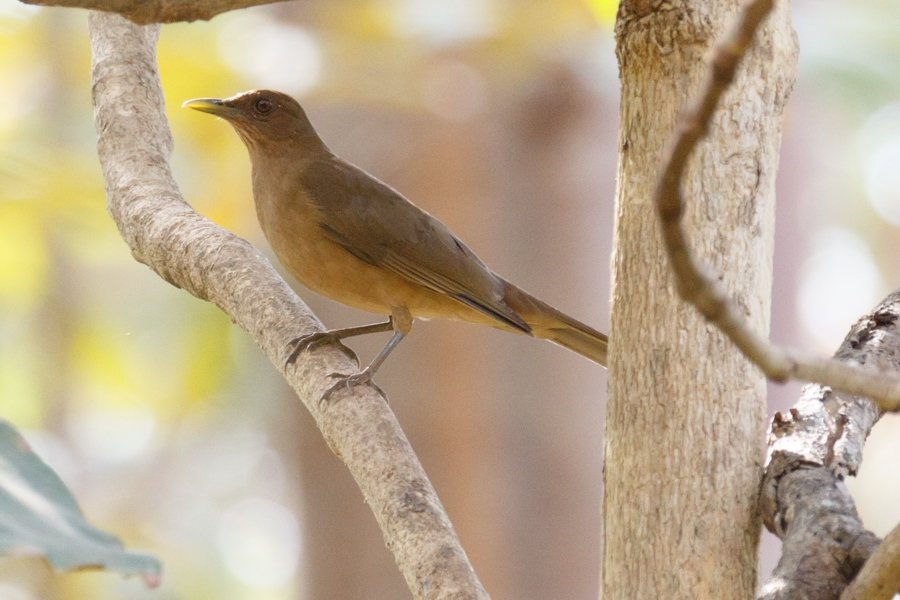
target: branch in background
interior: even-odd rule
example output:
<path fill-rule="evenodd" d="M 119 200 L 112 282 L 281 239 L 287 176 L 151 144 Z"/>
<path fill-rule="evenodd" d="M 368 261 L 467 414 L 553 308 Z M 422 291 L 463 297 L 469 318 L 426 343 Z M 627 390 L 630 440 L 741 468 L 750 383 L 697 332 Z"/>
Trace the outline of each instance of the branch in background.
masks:
<path fill-rule="evenodd" d="M 869 559 L 852 583 L 846 589 L 841 596 L 841 600 L 891 600 L 900 588 L 900 526 L 897 526 L 888 534 Z"/>
<path fill-rule="evenodd" d="M 760 495 L 760 510 L 767 527 L 784 540 L 781 560 L 759 595 L 760 600 L 803 598 L 814 600 L 836 600 L 865 563 L 865 567 L 849 590 L 870 590 L 874 586 L 894 586 L 890 596 L 900 588 L 900 569 L 892 567 L 897 561 L 897 544 L 879 546 L 879 539 L 863 527 L 848 491 L 842 481 L 844 476 L 857 474 L 865 440 L 882 411 L 865 398 L 837 393 L 825 386 L 814 384 L 805 387 L 797 404 L 785 415 L 776 412 L 770 431 L 767 463 Z M 835 355 L 835 359 L 863 364 L 883 370 L 900 368 L 900 293 L 898 289 L 869 314 L 856 323 Z M 873 596 L 852 595 L 853 599 Z"/>
<path fill-rule="evenodd" d="M 782 555 L 776 568 L 761 589 L 757 600 L 835 600 L 879 544 L 878 538 L 864 529 L 844 484 L 825 468 L 805 467 L 784 476 L 778 481 L 777 498 L 787 530 L 778 532 L 783 540 Z"/>
<path fill-rule="evenodd" d="M 289 339 L 323 329 L 319 321 L 276 273 L 263 255 L 248 243 L 196 213 L 184 201 L 172 177 L 168 161 L 174 143 L 164 113 L 164 100 L 156 64 L 155 47 L 160 26 L 139 27 L 117 15 L 92 11 L 89 22 L 92 50 L 92 91 L 99 155 L 105 181 L 109 211 L 136 258 L 170 283 L 215 304 L 248 333 L 282 371 Z M 425 473 L 388 406 L 369 385 L 351 388 L 329 403 L 318 403 L 323 393 L 331 384 L 328 374 L 352 372 L 356 367 L 335 347 L 324 347 L 300 355 L 296 366 L 283 374 L 312 414 L 332 450 L 346 463 L 376 518 L 413 595 L 422 599 L 484 599 L 488 597 L 469 563 L 450 522 Z"/>
<path fill-rule="evenodd" d="M 669 147 L 655 197 L 665 243 L 680 295 L 695 306 L 710 322 L 714 324 L 755 364 L 771 379 L 782 382 L 791 379 L 817 382 L 852 395 L 865 396 L 877 402 L 885 410 L 900 411 L 900 374 L 880 372 L 853 364 L 802 354 L 796 351 L 776 347 L 754 332 L 713 275 L 703 272 L 690 253 L 680 221 L 684 206 L 681 190 L 681 179 L 693 149 L 706 134 L 719 100 L 733 80 L 738 65 L 751 44 L 756 30 L 772 8 L 774 0 L 754 0 L 745 6 L 736 24 L 716 49 L 707 78 L 695 103 L 685 114 L 673 144 Z"/>
<path fill-rule="evenodd" d="M 169 23 L 186 21 L 209 20 L 219 14 L 233 10 L 278 2 L 282 2 L 287 0 L 20 0 L 24 3 L 33 5 L 84 8 L 119 14 L 141 25 L 156 23 Z"/>

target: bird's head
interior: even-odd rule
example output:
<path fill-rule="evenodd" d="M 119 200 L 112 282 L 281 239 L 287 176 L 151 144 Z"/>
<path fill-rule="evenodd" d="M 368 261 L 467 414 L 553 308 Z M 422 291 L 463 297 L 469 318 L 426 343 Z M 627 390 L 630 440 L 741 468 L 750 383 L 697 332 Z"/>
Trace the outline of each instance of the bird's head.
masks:
<path fill-rule="evenodd" d="M 318 146 L 322 144 L 304 111 L 297 101 L 283 93 L 267 90 L 252 90 L 224 99 L 203 98 L 188 100 L 181 106 L 216 115 L 227 121 L 232 125 L 252 154 L 256 152 L 264 152 L 270 148 L 282 150 L 287 146 L 294 145 L 301 147 Z"/>

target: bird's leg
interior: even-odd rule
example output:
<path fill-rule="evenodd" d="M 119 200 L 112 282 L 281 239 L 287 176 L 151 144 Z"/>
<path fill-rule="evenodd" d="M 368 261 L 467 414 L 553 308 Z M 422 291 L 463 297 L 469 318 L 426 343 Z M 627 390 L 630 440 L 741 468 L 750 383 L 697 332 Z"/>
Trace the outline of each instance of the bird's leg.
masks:
<path fill-rule="evenodd" d="M 348 376 L 340 374 L 333 374 L 332 377 L 340 377 L 340 380 L 327 390 L 323 395 L 319 402 L 327 401 L 331 395 L 338 390 L 366 383 L 370 383 L 377 370 L 389 354 L 405 335 L 402 332 L 396 331 L 388 343 L 369 365 L 365 369 L 359 373 Z M 384 394 L 379 388 L 379 393 Z"/>
<path fill-rule="evenodd" d="M 394 334 L 387 344 L 364 370 L 359 373 L 348 376 L 334 374 L 342 379 L 336 383 L 323 394 L 319 402 L 324 402 L 335 392 L 342 389 L 362 384 L 371 383 L 375 374 L 387 357 L 411 329 L 413 318 L 406 307 L 392 307 L 392 315 L 390 321 Z M 383 396 L 385 395 L 378 387 L 372 384 Z"/>
<path fill-rule="evenodd" d="M 344 345 L 341 340 L 348 337 L 391 331 L 393 327 L 391 317 L 385 322 L 362 326 L 331 330 L 323 332 L 317 332 L 296 338 L 288 343 L 289 353 L 285 363 L 285 368 L 294 363 L 300 354 L 305 350 L 312 350 L 324 344 L 335 344 L 359 365 L 359 361 L 354 352 Z"/>

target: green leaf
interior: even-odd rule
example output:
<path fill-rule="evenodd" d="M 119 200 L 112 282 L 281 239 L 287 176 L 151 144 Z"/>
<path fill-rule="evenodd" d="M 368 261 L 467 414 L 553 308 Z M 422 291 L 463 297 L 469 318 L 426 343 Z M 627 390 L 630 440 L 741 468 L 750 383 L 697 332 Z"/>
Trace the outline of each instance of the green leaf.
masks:
<path fill-rule="evenodd" d="M 63 570 L 94 568 L 118 571 L 126 575 L 140 575 L 148 587 L 157 587 L 161 577 L 161 562 L 153 556 L 125 551 L 122 543 L 118 538 L 91 525 L 85 520 L 71 493 L 54 471 L 35 454 L 14 427 L 4 420 L 0 420 L 0 553 L 13 554 L 42 555 L 56 568 Z"/>

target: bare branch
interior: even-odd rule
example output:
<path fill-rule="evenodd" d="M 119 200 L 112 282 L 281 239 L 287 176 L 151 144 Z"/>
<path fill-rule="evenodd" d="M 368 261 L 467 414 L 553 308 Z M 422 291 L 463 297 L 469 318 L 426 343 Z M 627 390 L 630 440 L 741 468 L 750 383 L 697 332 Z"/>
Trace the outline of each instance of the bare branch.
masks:
<path fill-rule="evenodd" d="M 139 27 L 117 15 L 92 11 L 89 20 L 92 49 L 92 89 L 99 154 L 105 180 L 109 211 L 136 258 L 169 282 L 219 307 L 250 335 L 282 371 L 289 339 L 321 329 L 321 324 L 273 269 L 266 259 L 248 243 L 197 214 L 184 201 L 172 177 L 168 162 L 173 143 L 164 112 L 163 96 L 156 65 L 155 46 L 160 26 Z M 415 598 L 487 599 L 487 595 L 471 567 L 448 518 L 425 473 L 388 406 L 370 386 L 351 388 L 325 404 L 318 400 L 331 383 L 328 374 L 353 372 L 355 367 L 346 356 L 332 346 L 301 354 L 295 367 L 283 373 L 315 419 L 331 449 L 346 463 L 370 506 Z"/>
<path fill-rule="evenodd" d="M 20 0 L 24 3 L 35 5 L 93 9 L 119 14 L 140 25 L 202 20 L 209 20 L 219 14 L 233 10 L 285 1 L 288 0 Z"/>
<path fill-rule="evenodd" d="M 846 589 L 841 596 L 841 600 L 891 600 L 900 589 L 900 524 L 888 534 L 869 559 L 852 583 Z"/>
<path fill-rule="evenodd" d="M 797 404 L 785 416 L 777 412 L 770 429 L 768 456 L 760 497 L 760 510 L 767 527 L 784 540 L 781 560 L 761 592 L 760 599 L 806 598 L 810 600 L 832 600 L 838 597 L 876 548 L 881 553 L 878 537 L 863 528 L 852 499 L 842 480 L 847 475 L 855 475 L 862 460 L 864 442 L 882 411 L 866 398 L 838 393 L 826 386 L 812 384 L 805 387 Z M 855 324 L 835 355 L 837 360 L 850 361 L 884 370 L 900 368 L 900 293 L 898 289 Z M 890 547 L 882 552 L 893 553 Z M 877 565 L 871 568 L 884 571 Z M 900 569 L 892 575 L 900 576 Z"/>
<path fill-rule="evenodd" d="M 663 171 L 655 193 L 655 200 L 660 218 L 664 240 L 680 295 L 727 335 L 746 357 L 763 370 L 767 377 L 780 382 L 793 379 L 818 382 L 849 394 L 866 396 L 877 402 L 885 410 L 900 410 L 900 373 L 882 373 L 855 365 L 808 355 L 772 345 L 753 330 L 713 275 L 704 272 L 691 255 L 681 224 L 684 203 L 681 193 L 681 180 L 689 158 L 697 143 L 707 134 L 711 120 L 721 97 L 732 81 L 738 65 L 751 44 L 756 30 L 772 8 L 774 0 L 754 0 L 746 4 L 740 17 L 729 33 L 716 49 L 707 78 L 695 103 L 684 115 L 678 133 L 666 154 Z"/>

